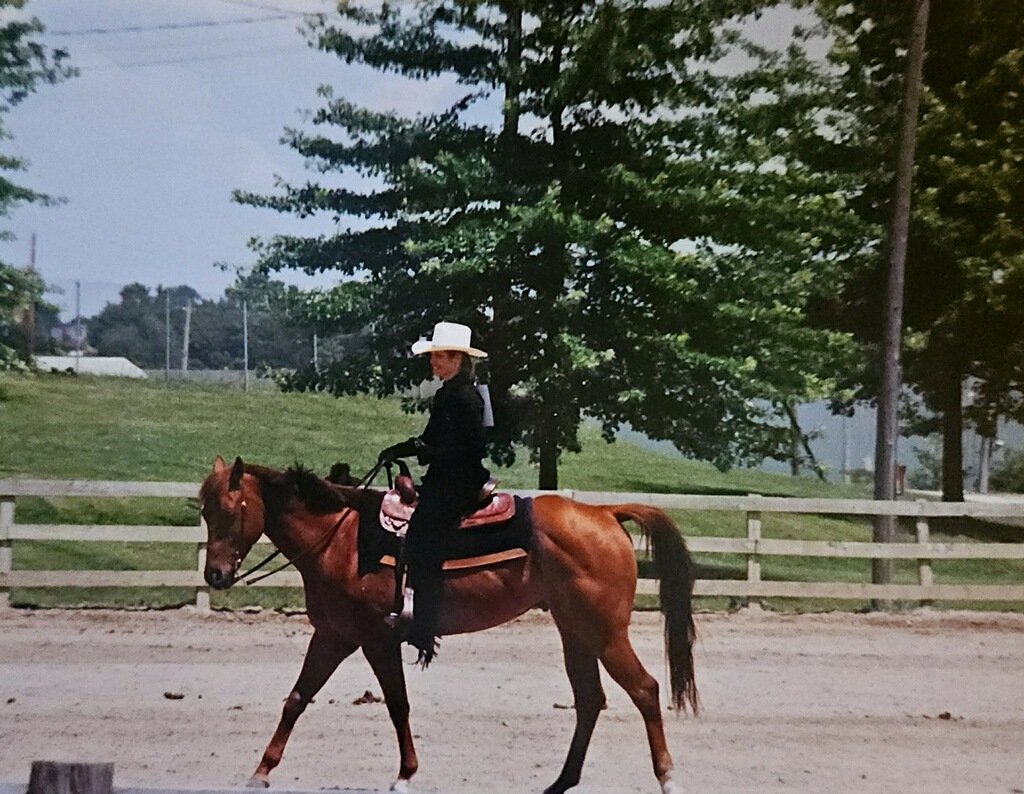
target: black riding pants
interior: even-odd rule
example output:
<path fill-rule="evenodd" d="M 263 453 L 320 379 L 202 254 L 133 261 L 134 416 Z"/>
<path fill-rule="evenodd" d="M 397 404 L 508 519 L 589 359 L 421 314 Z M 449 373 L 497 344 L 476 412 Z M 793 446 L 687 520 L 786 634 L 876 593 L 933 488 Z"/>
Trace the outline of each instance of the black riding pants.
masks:
<path fill-rule="evenodd" d="M 451 543 L 463 516 L 472 511 L 465 498 L 433 488 L 425 488 L 421 491 L 419 503 L 409 523 L 405 541 L 406 560 L 408 565 L 408 582 L 415 592 L 414 622 L 416 634 L 426 640 L 437 635 L 442 590 L 442 567 Z"/>

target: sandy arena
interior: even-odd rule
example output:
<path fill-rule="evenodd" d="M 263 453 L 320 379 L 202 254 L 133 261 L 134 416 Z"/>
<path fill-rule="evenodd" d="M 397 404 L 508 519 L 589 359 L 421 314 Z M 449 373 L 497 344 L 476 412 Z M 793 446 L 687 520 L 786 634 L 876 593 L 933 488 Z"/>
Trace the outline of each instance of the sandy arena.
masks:
<path fill-rule="evenodd" d="M 679 775 L 691 792 L 1024 792 L 1024 615 L 963 613 L 791 616 L 747 611 L 732 615 L 698 614 L 697 674 L 705 712 L 697 719 L 666 714 L 666 728 Z M 0 782 L 27 782 L 32 759 L 115 762 L 115 786 L 230 788 L 246 782 L 275 726 L 282 703 L 298 672 L 310 630 L 303 616 L 195 612 L 27 611 L 0 609 Z M 557 632 L 547 615 L 539 612 L 487 633 L 444 639 L 438 662 L 427 671 L 407 670 L 421 768 L 413 788 L 421 793 L 540 792 L 557 777 L 574 725 Z M 383 703 L 362 701 L 364 693 L 381 693 L 363 657 L 347 659 L 300 721 L 271 784 L 278 789 L 386 789 L 397 773 L 397 746 Z M 579 793 L 657 792 L 640 717 L 622 691 L 604 676 L 610 704 L 598 722 Z M 632 635 L 638 653 L 665 689 L 660 615 L 636 614 Z"/>

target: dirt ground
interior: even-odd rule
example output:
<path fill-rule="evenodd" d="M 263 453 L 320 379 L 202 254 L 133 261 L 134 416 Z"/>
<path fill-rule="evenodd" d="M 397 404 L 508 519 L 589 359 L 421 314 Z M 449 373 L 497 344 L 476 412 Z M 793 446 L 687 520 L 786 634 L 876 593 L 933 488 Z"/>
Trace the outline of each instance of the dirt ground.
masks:
<path fill-rule="evenodd" d="M 1024 792 L 1024 615 L 920 612 L 890 616 L 840 614 L 801 616 L 747 612 L 698 615 L 701 637 L 695 663 L 705 712 L 698 718 L 666 715 L 666 729 L 680 778 L 692 792 Z M 301 662 L 310 631 L 303 616 L 194 612 L 26 611 L 0 609 L 0 782 L 26 783 L 32 759 L 115 762 L 115 786 L 230 788 L 246 782 L 271 734 Z M 539 792 L 556 777 L 572 734 L 573 714 L 556 631 L 548 616 L 539 612 L 487 633 L 445 639 L 437 662 L 425 673 L 410 666 L 408 675 L 421 768 L 413 788 L 424 793 Z M 361 655 L 346 661 L 301 720 L 272 783 L 278 789 L 362 788 L 385 791 L 397 773 L 397 749 L 384 704 L 355 702 L 380 691 Z M 657 792 L 640 717 L 623 693 L 605 677 L 610 704 L 598 723 L 579 792 Z M 661 621 L 657 614 L 637 614 L 632 634 L 639 655 L 665 688 Z"/>

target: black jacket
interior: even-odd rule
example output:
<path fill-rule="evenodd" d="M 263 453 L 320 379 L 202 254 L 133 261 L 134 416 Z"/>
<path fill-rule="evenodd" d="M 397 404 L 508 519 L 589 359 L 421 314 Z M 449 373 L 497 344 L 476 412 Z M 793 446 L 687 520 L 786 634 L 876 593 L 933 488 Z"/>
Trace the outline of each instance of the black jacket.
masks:
<path fill-rule="evenodd" d="M 472 505 L 478 492 L 491 475 L 481 462 L 487 453 L 483 421 L 484 402 L 469 375 L 461 372 L 442 385 L 434 397 L 427 426 L 417 441 L 417 456 L 421 465 L 427 465 L 428 469 L 423 479 L 423 490 L 428 492 L 438 490 Z"/>

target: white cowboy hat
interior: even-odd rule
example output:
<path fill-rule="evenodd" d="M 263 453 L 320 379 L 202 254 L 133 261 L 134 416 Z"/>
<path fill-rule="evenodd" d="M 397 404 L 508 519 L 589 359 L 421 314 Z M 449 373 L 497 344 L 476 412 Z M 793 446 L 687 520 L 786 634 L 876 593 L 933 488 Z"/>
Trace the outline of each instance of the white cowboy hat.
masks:
<path fill-rule="evenodd" d="M 428 354 L 435 351 L 457 351 L 465 353 L 473 357 L 486 358 L 488 354 L 471 346 L 471 330 L 468 326 L 456 323 L 446 322 L 440 322 L 435 325 L 432 339 L 428 340 L 422 339 L 412 345 L 412 351 L 414 355 Z"/>

